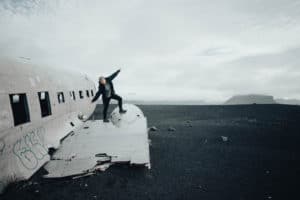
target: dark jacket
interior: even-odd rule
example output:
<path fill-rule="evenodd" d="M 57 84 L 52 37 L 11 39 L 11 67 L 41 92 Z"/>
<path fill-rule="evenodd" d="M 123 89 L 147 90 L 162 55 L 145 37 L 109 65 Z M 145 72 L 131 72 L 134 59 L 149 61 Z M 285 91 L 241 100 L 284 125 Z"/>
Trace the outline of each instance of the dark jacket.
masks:
<path fill-rule="evenodd" d="M 100 96 L 101 95 L 102 95 L 102 99 L 105 99 L 106 98 L 106 94 L 105 94 L 106 92 L 105 87 L 104 85 L 99 83 L 98 90 L 96 94 L 92 100 L 92 102 L 95 102 Z M 112 80 L 119 74 L 120 70 L 117 71 L 111 75 L 105 78 L 106 80 L 106 84 L 110 84 L 111 88 L 111 95 L 114 95 L 115 93 L 115 92 Z"/>

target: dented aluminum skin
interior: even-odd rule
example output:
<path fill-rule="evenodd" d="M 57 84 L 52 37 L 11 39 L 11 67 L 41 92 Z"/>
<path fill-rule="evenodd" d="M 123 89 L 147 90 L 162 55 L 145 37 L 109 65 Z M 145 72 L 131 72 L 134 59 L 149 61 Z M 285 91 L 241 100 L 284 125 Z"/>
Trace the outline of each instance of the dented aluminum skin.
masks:
<path fill-rule="evenodd" d="M 93 112 L 95 108 L 95 104 L 91 104 L 89 98 L 79 99 L 75 101 L 69 95 L 69 91 L 75 91 L 78 96 L 78 90 L 91 90 L 96 91 L 94 83 L 84 75 L 66 72 L 58 69 L 53 69 L 46 66 L 37 66 L 27 63 L 1 58 L 0 61 L 0 193 L 9 182 L 28 179 L 50 159 L 48 152 L 48 148 L 58 148 L 60 144 L 60 140 L 71 132 L 82 126 L 83 121 L 78 118 L 78 115 L 90 116 Z M 26 94 L 30 121 L 19 125 L 15 126 L 9 94 Z M 49 93 L 51 109 L 51 115 L 44 117 L 41 116 L 41 110 L 38 93 L 45 91 Z M 65 103 L 58 103 L 57 92 L 64 92 Z"/>
<path fill-rule="evenodd" d="M 44 176 L 46 178 L 58 178 L 78 175 L 88 173 L 99 170 L 103 171 L 111 165 L 115 163 L 128 163 L 138 165 L 144 165 L 150 168 L 150 163 L 149 146 L 147 128 L 147 121 L 142 112 L 139 108 L 133 105 L 123 105 L 127 112 L 126 114 L 119 114 L 119 110 L 117 107 L 112 113 L 110 123 L 103 123 L 103 120 L 88 121 L 79 129 L 69 136 L 62 142 L 61 146 L 53 156 L 51 161 L 46 164 L 45 169 L 50 173 Z"/>

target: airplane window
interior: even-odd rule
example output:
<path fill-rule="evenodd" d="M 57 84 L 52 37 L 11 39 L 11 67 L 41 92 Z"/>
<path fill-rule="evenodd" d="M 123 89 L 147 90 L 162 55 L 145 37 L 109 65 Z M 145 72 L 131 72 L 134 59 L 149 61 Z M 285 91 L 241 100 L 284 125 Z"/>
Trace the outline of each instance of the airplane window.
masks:
<path fill-rule="evenodd" d="M 94 93 L 92 89 L 91 92 L 91 96 L 94 96 Z"/>
<path fill-rule="evenodd" d="M 10 101 L 12 109 L 14 121 L 14 124 L 15 126 L 29 122 L 30 122 L 30 116 L 28 104 L 26 94 L 10 94 Z"/>
<path fill-rule="evenodd" d="M 79 95 L 80 99 L 83 99 L 84 98 L 83 93 L 82 91 L 79 91 Z"/>
<path fill-rule="evenodd" d="M 76 100 L 75 92 L 73 90 L 72 92 L 73 96 L 73 100 Z"/>
<path fill-rule="evenodd" d="M 51 106 L 50 102 L 49 93 L 47 92 L 38 92 L 39 99 L 40 103 L 41 112 L 41 116 L 44 117 L 48 116 L 52 114 L 51 111 Z"/>
<path fill-rule="evenodd" d="M 74 91 L 71 91 L 69 92 L 70 96 L 71 99 L 75 100 L 75 95 Z"/>
<path fill-rule="evenodd" d="M 89 97 L 90 97 L 89 90 L 86 90 L 86 96 Z"/>
<path fill-rule="evenodd" d="M 64 93 L 62 92 L 58 92 L 57 95 L 58 99 L 58 103 L 64 103 L 65 102 Z"/>

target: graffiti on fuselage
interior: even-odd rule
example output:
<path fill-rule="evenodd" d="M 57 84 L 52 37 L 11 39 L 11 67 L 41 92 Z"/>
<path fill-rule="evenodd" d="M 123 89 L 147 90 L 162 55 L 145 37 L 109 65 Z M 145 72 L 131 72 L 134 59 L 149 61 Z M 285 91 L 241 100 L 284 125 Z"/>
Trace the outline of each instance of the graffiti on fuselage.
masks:
<path fill-rule="evenodd" d="M 43 158 L 47 155 L 48 155 L 47 149 L 44 145 L 42 141 L 42 137 L 45 133 L 45 129 L 43 128 L 38 128 L 26 134 L 21 138 L 14 143 L 13 148 L 14 155 L 16 155 L 23 166 L 29 170 L 33 170 L 37 168 L 39 163 L 39 160 L 43 160 Z"/>

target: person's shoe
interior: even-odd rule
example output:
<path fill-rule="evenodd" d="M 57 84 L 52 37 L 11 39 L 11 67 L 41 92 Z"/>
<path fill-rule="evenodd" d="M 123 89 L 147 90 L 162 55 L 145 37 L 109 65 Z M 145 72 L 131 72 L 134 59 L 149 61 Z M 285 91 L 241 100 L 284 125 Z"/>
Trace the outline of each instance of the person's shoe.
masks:
<path fill-rule="evenodd" d="M 110 121 L 108 119 L 104 119 L 103 121 L 104 123 L 108 123 Z"/>
<path fill-rule="evenodd" d="M 120 114 L 124 114 L 128 111 L 123 109 L 119 111 Z"/>

